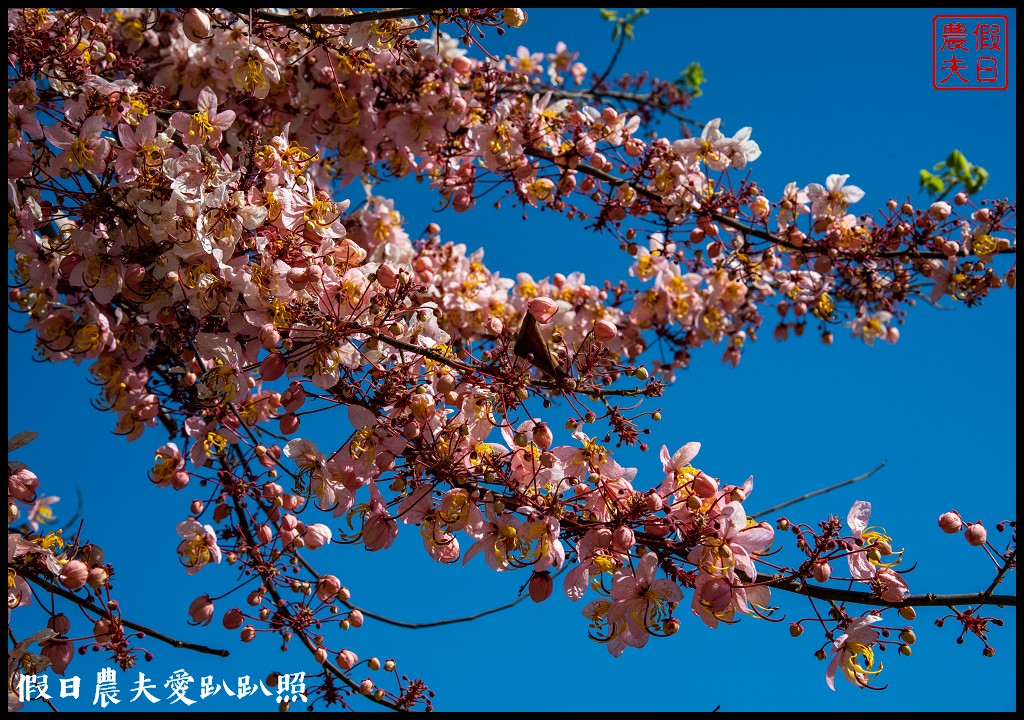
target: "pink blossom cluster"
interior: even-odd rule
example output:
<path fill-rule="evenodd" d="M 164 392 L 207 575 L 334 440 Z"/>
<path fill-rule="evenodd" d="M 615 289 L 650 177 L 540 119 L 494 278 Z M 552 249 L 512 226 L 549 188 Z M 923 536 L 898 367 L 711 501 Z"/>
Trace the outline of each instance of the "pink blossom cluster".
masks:
<path fill-rule="evenodd" d="M 867 525 L 870 504 L 856 504 L 847 521 L 853 536 L 799 529 L 805 565 L 787 570 L 769 558 L 776 530 L 744 509 L 754 481 L 732 486 L 692 466 L 699 443 L 661 452 L 663 482 L 647 489 L 612 457 L 611 439 L 646 450 L 637 418 L 606 401 L 617 396 L 655 397 L 695 350 L 710 341 L 735 365 L 774 304 L 779 341 L 815 322 L 825 341 L 840 321 L 865 342 L 897 340 L 909 297 L 927 280 L 933 302 L 945 297 L 972 303 L 1016 276 L 993 272 L 993 257 L 1015 249 L 1012 203 L 936 205 L 925 211 L 891 201 L 878 219 L 847 212 L 865 193 L 837 174 L 769 200 L 744 172 L 762 153 L 746 127 L 728 137 L 714 119 L 695 137 L 648 139 L 644 122 L 668 87 L 656 82 L 635 110 L 620 110 L 566 90 L 586 79 L 587 70 L 563 43 L 549 56 L 524 49 L 503 60 L 477 60 L 446 34 L 416 41 L 416 18 L 220 10 L 75 12 L 30 9 L 9 11 L 9 52 L 19 60 L 9 78 L 9 236 L 15 267 L 10 299 L 25 314 L 43 359 L 87 361 L 102 403 L 129 441 L 161 423 L 173 437 L 156 450 L 149 480 L 180 491 L 197 479 L 221 489 L 212 502 L 191 501 L 176 550 L 188 575 L 218 564 L 239 564 L 261 582 L 222 622 L 249 642 L 262 630 L 304 640 L 322 665 L 329 656 L 346 672 L 359 660 L 312 629 L 333 621 L 346 628 L 363 624 L 335 574 L 301 581 L 284 572 L 290 561 L 339 541 L 386 551 L 404 525 L 418 528 L 426 554 L 442 564 L 480 558 L 495 571 L 530 569 L 530 597 L 546 599 L 554 573 L 569 565 L 562 588 L 571 601 L 595 593 L 583 612 L 613 655 L 679 630 L 676 609 L 690 591 L 690 611 L 710 627 L 771 614 L 771 578 L 756 563 L 804 580 L 830 581 L 832 559 L 848 557 L 851 579 L 868 584 L 871 598 L 898 604 L 909 595 L 887 535 Z M 375 180 L 409 175 L 429 184 L 455 212 L 473 209 L 486 183 L 498 182 L 515 204 L 586 218 L 618 239 L 631 258 L 630 281 L 590 285 L 581 273 L 501 278 L 467 244 L 444 241 L 436 223 L 414 239 L 392 200 L 374 194 Z M 859 682 L 872 668 L 857 664 L 877 638 L 871 620 L 844 618 L 833 666 Z M 522 13 L 466 9 L 436 17 L 464 30 L 522 24 Z M 83 569 L 31 537 L 14 542 L 24 556 L 77 580 Z M 562 439 L 528 401 L 565 397 L 574 414 Z M 303 429 L 304 416 L 345 408 L 338 436 L 317 443 Z M 427 701 L 417 680 L 388 693 L 372 685 L 357 691 L 403 708 Z M 12 475 L 8 495 L 45 518 L 30 472 Z M 202 595 L 188 608 L 193 623 L 210 623 L 215 603 Z M 587 403 L 605 399 L 607 438 Z M 656 347 L 665 360 L 650 360 L 658 375 L 634 363 Z M 340 198 L 360 178 L 365 198 Z M 636 243 L 643 222 L 663 229 Z"/>

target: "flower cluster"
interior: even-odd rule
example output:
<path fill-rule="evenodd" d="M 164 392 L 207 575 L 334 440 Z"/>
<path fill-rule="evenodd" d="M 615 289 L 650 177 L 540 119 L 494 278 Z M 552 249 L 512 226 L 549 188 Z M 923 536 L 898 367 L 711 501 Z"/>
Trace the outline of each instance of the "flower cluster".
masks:
<path fill-rule="evenodd" d="M 758 571 L 771 553 L 776 531 L 743 508 L 754 483 L 726 484 L 693 466 L 699 443 L 661 452 L 663 482 L 650 488 L 614 459 L 611 441 L 643 448 L 638 418 L 611 402 L 620 395 L 651 399 L 708 342 L 723 348 L 723 362 L 737 363 L 774 304 L 779 341 L 814 324 L 826 343 L 842 321 L 864 342 L 895 341 L 915 294 L 974 304 L 994 288 L 1015 283 L 1015 270 L 995 272 L 995 257 L 1015 250 L 1012 203 L 939 202 L 924 210 L 891 200 L 878 218 L 848 212 L 865 194 L 839 174 L 801 188 L 793 182 L 774 203 L 745 174 L 762 153 L 748 126 L 727 137 L 718 118 L 704 125 L 699 137 L 657 137 L 652 108 L 684 107 L 692 99 L 659 80 L 619 108 L 566 86 L 583 85 L 588 70 L 563 43 L 548 55 L 520 48 L 515 57 L 478 60 L 439 27 L 447 22 L 469 38 L 482 28 L 523 25 L 521 9 L 455 9 L 416 18 L 379 13 L 87 10 L 26 9 L 9 11 L 9 244 L 15 255 L 11 295 L 45 360 L 86 362 L 118 433 L 133 441 L 160 423 L 173 437 L 156 450 L 149 480 L 180 491 L 195 479 L 218 489 L 210 503 L 195 500 L 177 529 L 184 572 L 194 575 L 220 563 L 239 565 L 261 583 L 222 622 L 248 643 L 261 631 L 278 633 L 286 645 L 297 633 L 324 668 L 321 693 L 328 704 L 339 701 L 335 681 L 390 707 L 430 706 L 423 682 L 402 679 L 394 691 L 353 682 L 347 674 L 359 660 L 319 632 L 325 623 L 358 628 L 364 620 L 335 575 L 315 573 L 299 553 L 342 541 L 387 551 L 404 525 L 418 528 L 426 555 L 443 564 L 480 558 L 495 571 L 529 569 L 531 598 L 550 595 L 553 573 L 568 565 L 563 588 L 571 601 L 595 594 L 582 612 L 613 655 L 678 631 L 677 606 L 691 592 L 690 610 L 709 627 L 772 614 L 770 589 L 783 581 Z M 392 200 L 376 194 L 377 181 L 405 177 L 420 179 L 456 212 L 468 211 L 495 185 L 526 212 L 538 208 L 586 219 L 618 240 L 631 257 L 630 280 L 593 286 L 581 273 L 502 277 L 484 264 L 482 250 L 445 240 L 434 222 L 414 238 Z M 771 567 L 782 577 L 829 581 L 831 560 L 847 556 L 852 579 L 870 585 L 869 600 L 900 604 L 909 594 L 884 531 L 867 526 L 870 504 L 858 503 L 847 518 L 852 537 L 841 537 L 838 520 L 820 532 L 796 529 L 808 562 L 798 568 Z M 70 590 L 105 585 L 103 555 L 37 532 L 52 516 L 33 474 L 11 471 L 8 500 L 30 505 L 31 534 L 12 538 L 14 567 L 55 578 Z M 873 669 L 874 615 L 846 624 L 830 668 L 865 686 Z M 317 443 L 303 429 L 304 416 L 332 409 L 346 413 L 337 437 Z M 574 414 L 561 441 L 531 406 L 564 396 Z M 114 614 L 97 621 L 96 642 L 129 657 Z M 202 595 L 187 610 L 194 623 L 210 623 L 215 604 Z M 31 595 L 17 571 L 9 581 L 9 607 L 20 607 Z M 299 580 L 285 570 L 301 564 L 312 577 Z M 587 404 L 599 400 L 607 411 L 600 419 Z M 638 228 L 660 227 L 638 243 Z"/>

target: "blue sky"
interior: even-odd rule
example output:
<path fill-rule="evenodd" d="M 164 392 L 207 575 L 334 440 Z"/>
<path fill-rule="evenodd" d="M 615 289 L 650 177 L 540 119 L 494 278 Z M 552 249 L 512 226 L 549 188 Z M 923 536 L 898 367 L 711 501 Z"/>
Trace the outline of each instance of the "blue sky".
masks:
<path fill-rule="evenodd" d="M 757 487 L 746 508 L 753 511 L 867 471 L 885 459 L 886 469 L 867 481 L 786 510 L 787 515 L 813 524 L 830 513 L 844 517 L 854 499 L 873 502 L 872 524 L 883 525 L 916 570 L 907 577 L 913 592 L 971 592 L 985 588 L 993 573 L 983 552 L 937 530 L 935 517 L 954 507 L 968 520 L 984 520 L 993 538 L 995 522 L 1016 516 L 1016 309 L 1014 292 L 1002 290 L 971 311 L 916 307 L 896 344 L 867 347 L 840 331 L 832 348 L 823 346 L 812 333 L 780 345 L 765 332 L 736 369 L 720 364 L 721 348 L 706 347 L 660 402 L 665 420 L 652 426 L 651 453 L 618 451 L 619 463 L 640 468 L 637 485 L 643 489 L 661 481 L 656 449 L 698 439 L 704 446 L 695 464 L 725 482 L 739 483 L 752 473 Z M 1016 198 L 1016 11 L 964 9 L 963 13 L 1009 16 L 1010 88 L 1002 92 L 943 92 L 932 89 L 931 17 L 958 10 L 655 10 L 639 22 L 616 67 L 672 79 L 692 60 L 701 62 L 709 82 L 688 115 L 702 121 L 722 116 L 726 135 L 749 125 L 764 154 L 750 169 L 771 199 L 789 182 L 822 182 L 829 173 L 845 173 L 868 194 L 854 211 L 870 212 L 893 197 L 924 205 L 916 174 L 957 149 L 992 174 L 982 197 Z M 410 632 L 369 621 L 343 638 L 361 657 L 397 658 L 399 672 L 424 679 L 437 694 L 435 706 L 447 710 L 754 710 L 1015 710 L 1015 612 L 994 611 L 1007 622 L 991 636 L 998 654 L 987 660 L 975 638 L 957 646 L 955 627 L 933 628 L 936 611 L 920 610 L 913 656 L 883 655 L 885 692 L 860 691 L 842 681 L 832 693 L 824 683 L 825 664 L 813 658 L 822 638 L 812 630 L 792 640 L 785 625 L 811 613 L 806 601 L 775 593 L 787 623 L 748 620 L 712 631 L 689 613 L 687 590 L 678 634 L 616 659 L 587 637 L 582 608 L 557 593 L 541 606 L 528 602 L 475 622 Z M 76 487 L 84 496 L 85 535 L 102 546 L 119 572 L 113 586 L 126 616 L 180 638 L 231 649 L 229 660 L 208 659 L 145 641 L 157 659 L 141 668 L 160 686 L 175 669 L 224 679 L 312 669 L 298 645 L 282 655 L 271 637 L 244 646 L 218 622 L 203 630 L 186 626 L 186 606 L 196 595 L 230 590 L 236 575 L 224 566 L 187 577 L 177 561 L 174 525 L 186 516 L 197 487 L 175 494 L 145 481 L 154 449 L 167 439 L 160 428 L 129 445 L 109 433 L 114 420 L 88 407 L 94 392 L 82 367 L 33 364 L 30 337 L 9 333 L 9 427 L 40 432 L 39 440 L 15 454 L 40 476 L 44 492 L 65 497 L 57 512 L 73 513 Z M 338 573 L 360 607 L 416 623 L 466 615 L 513 600 L 526 574 L 494 574 L 482 561 L 454 567 L 436 565 L 423 553 L 418 533 L 405 527 L 394 548 L 379 555 L 352 546 L 308 555 L 315 566 Z M 612 238 L 592 235 L 579 223 L 534 210 L 525 222 L 517 209 L 441 215 L 426 189 L 405 184 L 393 193 L 413 235 L 431 220 L 441 224 L 443 239 L 486 248 L 485 264 L 509 277 L 523 270 L 538 278 L 581 269 L 592 283 L 624 276 L 629 261 Z M 514 53 L 518 44 L 547 53 L 562 39 L 597 73 L 611 57 L 610 26 L 593 10 L 533 10 L 525 27 L 484 43 L 494 54 Z M 83 677 L 83 699 L 60 707 L 90 710 L 96 670 L 108 664 L 99 653 L 75 659 L 68 672 Z M 272 698 L 224 699 L 223 693 L 192 708 L 273 710 Z M 218 602 L 218 611 L 245 604 L 242 595 Z M 138 674 L 130 672 L 120 683 L 124 698 Z M 1012 574 L 1001 592 L 1016 593 Z M 784 543 L 783 558 L 797 557 Z"/>

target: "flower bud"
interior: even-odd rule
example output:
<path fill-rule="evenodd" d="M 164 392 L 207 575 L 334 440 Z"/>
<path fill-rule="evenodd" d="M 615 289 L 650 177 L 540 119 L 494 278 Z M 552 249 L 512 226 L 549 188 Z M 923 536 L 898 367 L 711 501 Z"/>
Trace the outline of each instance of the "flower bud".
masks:
<path fill-rule="evenodd" d="M 502 19 L 508 27 L 516 28 L 520 28 L 526 23 L 527 17 L 525 12 L 520 8 L 503 8 Z"/>
<path fill-rule="evenodd" d="M 240 638 L 242 642 L 250 642 L 255 638 L 256 634 L 256 630 L 254 626 L 250 625 L 246 625 L 242 630 L 240 634 Z"/>
<path fill-rule="evenodd" d="M 549 571 L 545 571 L 533 573 L 529 582 L 529 594 L 531 599 L 536 603 L 542 602 L 552 595 L 553 585 L 553 580 Z"/>
<path fill-rule="evenodd" d="M 260 369 L 261 379 L 268 382 L 274 381 L 282 376 L 287 369 L 286 362 L 281 354 L 274 353 L 269 355 L 262 361 Z"/>
<path fill-rule="evenodd" d="M 287 435 L 294 434 L 298 430 L 300 423 L 300 418 L 295 413 L 289 412 L 279 418 L 279 428 L 282 434 Z"/>
<path fill-rule="evenodd" d="M 244 618 L 239 608 L 231 608 L 223 617 L 222 622 L 224 627 L 229 630 L 233 630 L 241 627 L 244 621 Z"/>
<path fill-rule="evenodd" d="M 202 595 L 193 600 L 189 607 L 188 611 L 191 621 L 195 624 L 209 625 L 212 619 L 214 610 L 214 605 L 209 596 L 210 595 Z"/>
<path fill-rule="evenodd" d="M 819 561 L 814 563 L 812 567 L 812 573 L 817 582 L 824 583 L 828 581 L 832 572 L 832 568 L 828 562 Z"/>
<path fill-rule="evenodd" d="M 364 695 L 369 695 L 374 691 L 374 686 L 372 680 L 368 679 L 364 679 L 360 684 L 359 688 L 359 692 Z"/>
<path fill-rule="evenodd" d="M 86 584 L 89 574 L 89 568 L 85 563 L 78 560 L 72 560 L 65 565 L 59 577 L 61 584 L 66 588 L 70 590 L 75 590 Z"/>
<path fill-rule="evenodd" d="M 381 666 L 381 663 L 377 657 L 371 657 L 367 662 L 368 666 L 370 670 L 375 671 L 379 670 Z"/>
<path fill-rule="evenodd" d="M 203 40 L 210 37 L 211 25 L 209 16 L 203 11 L 196 8 L 189 8 L 182 21 L 183 32 L 187 39 L 195 43 L 201 42 Z"/>
<path fill-rule="evenodd" d="M 987 540 L 987 530 L 979 523 L 972 524 L 969 524 L 967 529 L 965 532 L 965 538 L 970 545 L 975 546 L 981 546 L 985 544 Z"/>
<path fill-rule="evenodd" d="M 356 654 L 350 650 L 344 649 L 338 653 L 335 659 L 337 665 L 344 670 L 351 670 L 358 662 L 358 658 Z"/>
<path fill-rule="evenodd" d="M 64 613 L 58 613 L 50 618 L 47 623 L 47 627 L 52 630 L 58 635 L 66 635 L 70 629 L 70 620 Z"/>
<path fill-rule="evenodd" d="M 904 606 L 899 609 L 899 615 L 903 618 L 907 620 L 912 620 L 916 618 L 916 613 L 915 609 L 911 606 Z"/>
<path fill-rule="evenodd" d="M 558 307 L 554 300 L 548 297 L 537 297 L 530 301 L 529 306 L 529 311 L 538 323 L 545 324 L 551 321 L 557 312 Z"/>
<path fill-rule="evenodd" d="M 790 624 L 789 630 L 792 637 L 796 637 L 800 636 L 803 632 L 803 626 L 795 622 Z"/>
<path fill-rule="evenodd" d="M 950 216 L 952 209 L 949 203 L 943 201 L 939 201 L 932 204 L 929 209 L 929 214 L 934 218 L 938 220 L 944 220 Z"/>
<path fill-rule="evenodd" d="M 719 486 L 717 480 L 700 471 L 694 478 L 693 483 L 693 491 L 698 497 L 706 499 L 714 496 L 718 491 Z"/>
<path fill-rule="evenodd" d="M 96 643 L 104 648 L 110 641 L 110 635 L 112 627 L 111 621 L 106 618 L 101 618 L 94 623 L 93 636 Z"/>
<path fill-rule="evenodd" d="M 316 586 L 316 596 L 323 602 L 330 602 L 336 597 L 341 587 L 340 581 L 335 575 L 323 575 L 318 580 Z"/>
<path fill-rule="evenodd" d="M 533 441 L 542 451 L 546 451 L 553 444 L 553 434 L 550 428 L 547 424 L 537 424 L 533 430 Z"/>
<path fill-rule="evenodd" d="M 901 632 L 899 636 L 901 640 L 909 645 L 915 644 L 916 640 L 916 635 L 911 628 L 906 628 Z"/>
<path fill-rule="evenodd" d="M 307 527 L 303 536 L 305 546 L 311 550 L 315 550 L 331 542 L 331 529 L 326 525 L 317 523 Z"/>
<path fill-rule="evenodd" d="M 603 319 L 595 321 L 593 329 L 595 338 L 601 342 L 607 342 L 612 340 L 618 336 L 618 330 L 614 323 Z"/>
<path fill-rule="evenodd" d="M 635 533 L 629 526 L 619 526 L 613 531 L 612 542 L 616 549 L 623 551 L 627 551 L 635 545 Z"/>
<path fill-rule="evenodd" d="M 101 567 L 97 567 L 90 570 L 88 576 L 87 583 L 91 589 L 98 589 L 105 586 L 109 577 L 107 571 Z"/>
<path fill-rule="evenodd" d="M 962 521 L 959 515 L 954 511 L 943 514 L 939 516 L 938 523 L 941 530 L 948 534 L 954 534 L 959 532 L 962 527 Z"/>
<path fill-rule="evenodd" d="M 381 264 L 376 271 L 377 282 L 383 287 L 387 289 L 392 289 L 396 287 L 398 283 L 398 276 L 394 269 L 385 264 Z"/>
<path fill-rule="evenodd" d="M 350 613 L 347 619 L 351 626 L 356 628 L 361 627 L 364 621 L 364 617 L 362 613 L 357 609 L 353 609 Z"/>
<path fill-rule="evenodd" d="M 50 666 L 58 675 L 63 675 L 74 656 L 74 645 L 71 641 L 64 639 L 51 639 L 42 643 L 41 648 L 41 654 L 45 657 L 50 660 Z"/>

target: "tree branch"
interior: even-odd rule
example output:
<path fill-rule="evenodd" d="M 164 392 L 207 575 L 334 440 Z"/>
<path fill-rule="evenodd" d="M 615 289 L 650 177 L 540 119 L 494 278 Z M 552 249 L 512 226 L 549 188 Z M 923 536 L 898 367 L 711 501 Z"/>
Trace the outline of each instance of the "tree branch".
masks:
<path fill-rule="evenodd" d="M 863 480 L 873 475 L 882 469 L 886 465 L 887 461 L 883 460 L 880 464 L 868 472 L 856 477 L 848 479 L 834 485 L 807 493 L 807 494 L 792 499 L 775 506 L 751 514 L 751 517 L 756 517 L 770 513 L 822 494 L 850 485 Z"/>
<path fill-rule="evenodd" d="M 324 25 L 328 24 L 349 25 L 367 22 L 405 17 L 416 17 L 427 14 L 431 14 L 444 8 L 398 8 L 345 15 L 330 15 L 304 16 L 283 15 L 256 9 L 249 10 L 253 17 L 291 27 L 302 27 L 308 25 Z M 236 14 L 240 14 L 244 10 L 236 10 Z"/>
<path fill-rule="evenodd" d="M 120 617 L 119 621 L 123 626 L 142 633 L 147 636 L 177 648 L 223 657 L 229 657 L 229 650 L 218 649 L 175 639 L 147 627 Z M 21 573 L 22 577 L 50 593 L 59 596 L 76 604 L 84 609 L 104 617 L 110 617 L 109 612 L 87 600 L 53 584 L 31 573 Z"/>
<path fill-rule="evenodd" d="M 892 608 L 961 605 L 991 605 L 1016 607 L 1016 595 L 993 595 L 983 592 L 967 594 L 956 594 L 940 595 L 932 593 L 908 596 L 901 602 L 889 602 L 871 593 L 824 587 L 808 584 L 797 579 L 780 577 L 776 575 L 758 574 L 757 582 L 778 589 L 818 599 L 841 602 L 848 602 L 863 605 Z"/>

